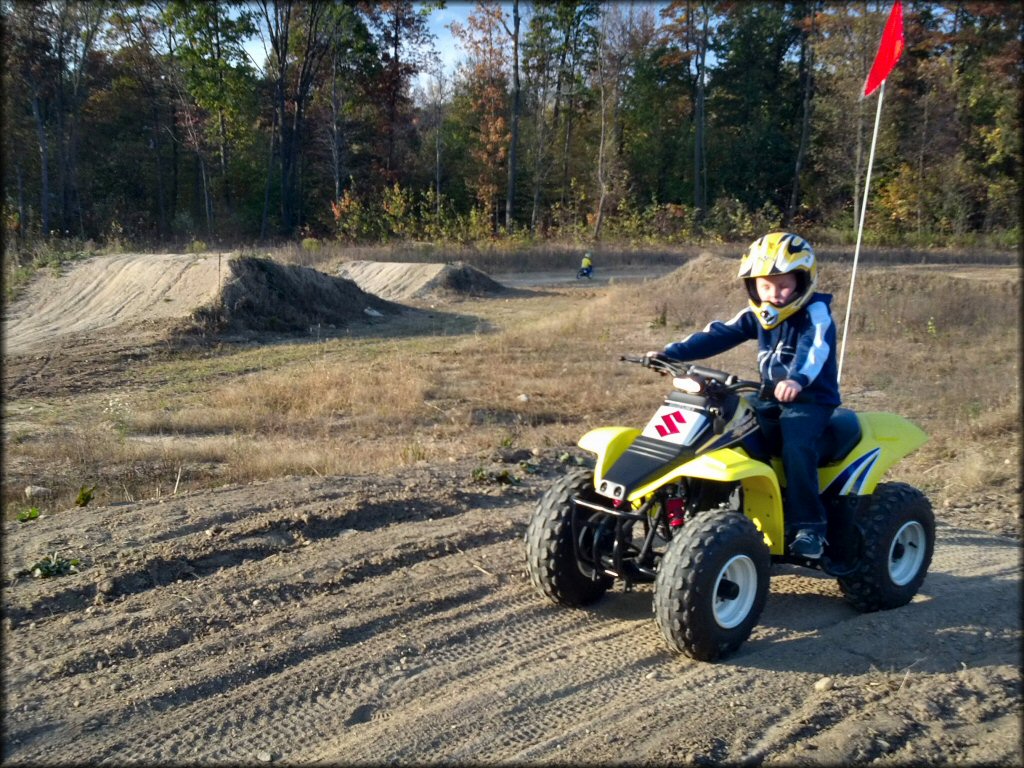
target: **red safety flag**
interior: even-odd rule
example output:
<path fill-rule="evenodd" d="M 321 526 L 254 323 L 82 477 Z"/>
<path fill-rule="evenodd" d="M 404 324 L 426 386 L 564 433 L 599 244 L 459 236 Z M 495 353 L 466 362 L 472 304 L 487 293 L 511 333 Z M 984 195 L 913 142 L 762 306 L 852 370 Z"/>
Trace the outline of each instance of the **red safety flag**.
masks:
<path fill-rule="evenodd" d="M 866 81 L 864 89 L 864 97 L 868 96 L 886 80 L 898 61 L 905 47 L 903 28 L 903 14 L 901 2 L 897 0 L 894 4 L 885 27 L 878 52 Z"/>

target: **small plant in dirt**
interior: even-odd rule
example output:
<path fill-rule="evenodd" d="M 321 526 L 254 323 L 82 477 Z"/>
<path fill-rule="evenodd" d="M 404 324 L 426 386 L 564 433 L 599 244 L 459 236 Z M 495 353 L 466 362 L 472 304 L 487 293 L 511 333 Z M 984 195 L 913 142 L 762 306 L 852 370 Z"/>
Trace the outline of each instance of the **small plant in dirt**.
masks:
<path fill-rule="evenodd" d="M 657 314 L 653 320 L 649 323 L 649 327 L 653 328 L 658 327 L 667 327 L 667 310 L 668 312 L 667 302 L 664 302 L 659 304 Z"/>
<path fill-rule="evenodd" d="M 35 519 L 40 516 L 40 510 L 35 507 L 31 507 L 17 514 L 17 520 L 20 522 L 27 522 Z"/>
<path fill-rule="evenodd" d="M 507 485 L 518 484 L 521 480 L 507 469 L 502 469 L 498 471 L 490 471 L 482 467 L 476 467 L 472 473 L 472 478 L 475 483 L 489 483 Z"/>
<path fill-rule="evenodd" d="M 583 456 L 570 454 L 569 452 L 563 452 L 557 457 L 557 461 L 562 464 L 573 464 L 577 466 L 590 466 L 590 462 Z"/>
<path fill-rule="evenodd" d="M 46 556 L 28 568 L 19 572 L 18 576 L 29 575 L 35 578 L 48 578 L 77 573 L 80 560 L 66 558 L 55 552 Z"/>
<path fill-rule="evenodd" d="M 89 487 L 82 485 L 75 501 L 75 505 L 81 507 L 87 506 L 93 499 L 96 486 Z"/>

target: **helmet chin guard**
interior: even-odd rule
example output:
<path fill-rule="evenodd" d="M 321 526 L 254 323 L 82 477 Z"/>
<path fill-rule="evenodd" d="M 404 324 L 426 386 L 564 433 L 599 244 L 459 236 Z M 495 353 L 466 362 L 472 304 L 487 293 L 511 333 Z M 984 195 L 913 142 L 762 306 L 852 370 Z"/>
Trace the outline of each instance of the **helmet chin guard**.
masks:
<path fill-rule="evenodd" d="M 762 326 L 767 330 L 773 328 L 781 322 L 779 309 L 770 303 L 766 302 L 758 302 L 750 301 L 749 303 L 755 311 L 758 320 Z"/>
<path fill-rule="evenodd" d="M 817 284 L 817 270 L 814 252 L 810 244 L 798 235 L 779 232 L 766 235 L 753 242 L 743 256 L 738 276 L 743 279 L 749 296 L 749 304 L 762 327 L 767 330 L 774 328 L 805 306 L 813 294 Z M 797 283 L 793 298 L 783 306 L 761 301 L 756 288 L 756 278 L 793 273 Z"/>

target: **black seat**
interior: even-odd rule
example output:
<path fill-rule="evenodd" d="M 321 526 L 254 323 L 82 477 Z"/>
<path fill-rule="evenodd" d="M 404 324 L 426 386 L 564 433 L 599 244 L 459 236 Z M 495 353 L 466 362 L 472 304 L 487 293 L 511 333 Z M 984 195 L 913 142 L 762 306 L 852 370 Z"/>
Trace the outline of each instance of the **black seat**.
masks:
<path fill-rule="evenodd" d="M 859 420 L 855 411 L 843 408 L 837 408 L 833 413 L 819 445 L 819 467 L 827 465 L 839 460 L 846 456 L 857 444 L 861 440 L 862 432 Z"/>

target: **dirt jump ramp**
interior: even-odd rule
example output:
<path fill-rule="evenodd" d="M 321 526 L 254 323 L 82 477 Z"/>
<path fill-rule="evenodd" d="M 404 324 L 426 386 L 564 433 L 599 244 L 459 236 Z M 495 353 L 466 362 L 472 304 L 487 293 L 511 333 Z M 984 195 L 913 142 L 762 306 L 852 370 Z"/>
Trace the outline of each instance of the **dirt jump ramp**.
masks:
<path fill-rule="evenodd" d="M 358 261 L 344 263 L 338 270 L 339 276 L 350 279 L 366 292 L 391 301 L 490 295 L 506 290 L 504 286 L 481 271 L 462 262 L 442 263 L 418 263 Z"/>
<path fill-rule="evenodd" d="M 338 327 L 398 312 L 403 308 L 366 293 L 350 280 L 331 276 L 306 267 L 284 265 L 265 259 L 227 255 L 125 254 L 93 258 L 73 265 L 60 274 L 42 273 L 22 296 L 7 309 L 4 320 L 4 353 L 10 355 L 32 354 L 64 339 L 120 330 L 141 336 L 145 331 L 222 333 L 241 332 L 303 332 L 314 326 Z"/>

